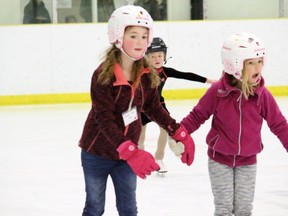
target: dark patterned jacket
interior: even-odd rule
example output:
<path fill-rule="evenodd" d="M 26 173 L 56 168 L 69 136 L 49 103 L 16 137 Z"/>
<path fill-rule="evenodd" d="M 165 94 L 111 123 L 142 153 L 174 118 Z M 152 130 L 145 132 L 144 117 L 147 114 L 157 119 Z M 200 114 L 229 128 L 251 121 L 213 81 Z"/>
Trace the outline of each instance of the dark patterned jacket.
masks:
<path fill-rule="evenodd" d="M 109 85 L 100 85 L 97 81 L 98 77 L 101 72 L 101 66 L 96 69 L 92 77 L 91 86 L 91 92 L 92 106 L 85 123 L 82 135 L 79 144 L 80 147 L 88 152 L 102 156 L 109 159 L 120 159 L 117 150 L 118 146 L 125 141 L 130 140 L 137 145 L 140 136 L 142 125 L 140 112 L 144 111 L 149 118 L 157 123 L 166 130 L 172 136 L 180 126 L 176 122 L 160 104 L 159 95 L 157 88 L 151 88 L 151 82 L 148 73 L 150 73 L 149 69 L 144 69 L 140 79 L 140 83 L 136 89 L 126 81 L 121 68 L 120 65 L 116 64 L 114 70 L 115 79 L 111 81 Z M 132 100 L 132 106 L 137 108 L 138 119 L 125 127 L 122 116 L 123 112 L 127 111 L 131 98 Z"/>

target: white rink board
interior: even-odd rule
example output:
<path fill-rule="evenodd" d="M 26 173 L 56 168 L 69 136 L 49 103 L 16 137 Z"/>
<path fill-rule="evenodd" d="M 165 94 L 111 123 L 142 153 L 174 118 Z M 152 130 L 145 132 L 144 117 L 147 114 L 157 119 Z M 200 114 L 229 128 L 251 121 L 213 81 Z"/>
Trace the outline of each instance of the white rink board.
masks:
<path fill-rule="evenodd" d="M 46 94 L 55 93 L 89 93 L 91 76 L 94 70 L 100 63 L 103 53 L 109 45 L 107 34 L 107 22 L 102 24 L 38 25 L 0 26 L 0 95 Z M 288 19 L 278 19 L 276 20 L 217 21 L 159 22 L 155 22 L 154 35 L 164 39 L 168 47 L 168 56 L 172 57 L 166 65 L 184 71 L 191 71 L 213 79 L 219 79 L 222 70 L 220 54 L 221 45 L 225 39 L 235 32 L 247 31 L 256 34 L 266 43 L 268 59 L 265 68 L 264 74 L 267 86 L 286 86 L 288 82 L 286 56 L 288 48 Z M 201 83 L 193 83 L 186 81 L 174 79 L 169 79 L 165 88 L 172 89 L 202 88 L 206 86 Z"/>

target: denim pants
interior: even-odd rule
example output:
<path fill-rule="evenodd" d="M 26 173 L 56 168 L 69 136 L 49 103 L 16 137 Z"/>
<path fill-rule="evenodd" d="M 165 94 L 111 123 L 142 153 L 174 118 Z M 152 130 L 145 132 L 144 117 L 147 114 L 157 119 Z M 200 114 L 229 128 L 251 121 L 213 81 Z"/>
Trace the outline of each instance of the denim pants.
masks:
<path fill-rule="evenodd" d="M 82 150 L 81 154 L 81 158 L 85 181 L 86 199 L 85 205 L 82 216 L 100 216 L 104 214 L 105 206 L 105 196 L 107 180 L 110 174 L 114 187 L 116 200 L 116 205 L 118 212 L 120 216 L 136 216 L 137 214 L 136 193 L 137 177 L 134 173 L 130 167 L 125 161 L 111 160 L 92 154 Z"/>

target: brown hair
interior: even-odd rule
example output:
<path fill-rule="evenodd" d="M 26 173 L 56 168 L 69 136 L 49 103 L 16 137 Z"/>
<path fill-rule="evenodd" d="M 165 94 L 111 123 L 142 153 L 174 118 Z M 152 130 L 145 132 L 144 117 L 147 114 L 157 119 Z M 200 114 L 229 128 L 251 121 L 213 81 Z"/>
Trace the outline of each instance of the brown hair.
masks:
<path fill-rule="evenodd" d="M 104 57 L 103 67 L 101 72 L 98 78 L 98 82 L 102 84 L 108 84 L 114 76 L 114 72 L 113 72 L 115 63 L 119 63 L 121 66 L 121 50 L 119 49 L 114 45 L 113 45 L 106 51 L 106 55 Z M 159 77 L 157 73 L 153 67 L 150 64 L 146 57 L 142 58 L 142 59 L 135 61 L 132 70 L 135 73 L 132 73 L 132 79 L 131 81 L 137 85 L 138 85 L 138 79 L 139 79 L 144 68 L 150 68 L 149 79 L 150 77 L 151 83 L 151 87 L 157 87 L 159 83 Z"/>

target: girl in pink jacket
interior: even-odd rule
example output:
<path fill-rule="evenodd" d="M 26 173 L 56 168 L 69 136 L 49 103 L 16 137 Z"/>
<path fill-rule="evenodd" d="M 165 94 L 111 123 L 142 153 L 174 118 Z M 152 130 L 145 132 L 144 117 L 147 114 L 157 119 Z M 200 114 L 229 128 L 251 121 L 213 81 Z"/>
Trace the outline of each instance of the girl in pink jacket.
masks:
<path fill-rule="evenodd" d="M 288 152 L 288 126 L 286 118 L 283 116 L 274 98 L 264 85 L 264 80 L 262 76 L 262 68 L 265 63 L 266 53 L 265 47 L 260 39 L 253 35 L 248 33 L 239 33 L 233 35 L 224 42 L 222 50 L 223 75 L 220 80 L 211 86 L 190 113 L 181 122 L 182 127 L 183 126 L 191 133 L 198 129 L 213 114 L 211 128 L 206 138 L 208 149 L 209 162 L 208 163 L 210 180 L 214 199 L 215 211 L 214 216 L 246 215 L 244 216 L 252 215 L 252 212 L 255 187 L 257 154 L 261 152 L 263 148 L 263 144 L 261 138 L 261 131 L 263 119 L 265 119 L 270 129 L 279 139 Z"/>

